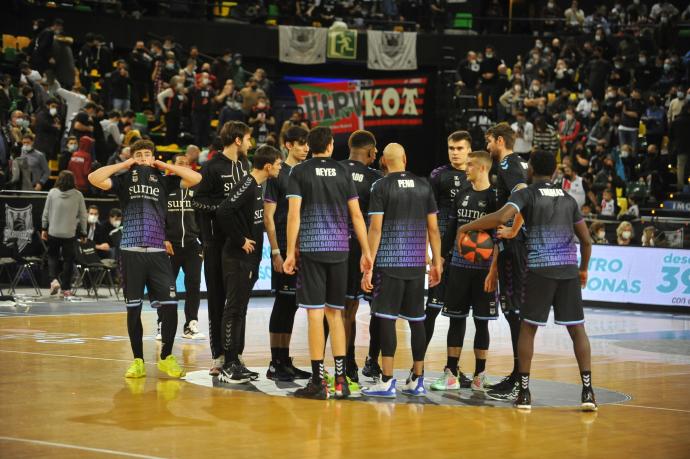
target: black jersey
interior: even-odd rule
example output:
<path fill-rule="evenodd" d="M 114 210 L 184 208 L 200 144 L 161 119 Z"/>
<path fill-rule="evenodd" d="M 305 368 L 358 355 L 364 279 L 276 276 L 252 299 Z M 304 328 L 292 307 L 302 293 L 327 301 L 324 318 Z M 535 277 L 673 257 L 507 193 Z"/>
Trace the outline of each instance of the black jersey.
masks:
<path fill-rule="evenodd" d="M 446 230 L 448 219 L 454 199 L 459 189 L 464 186 L 467 180 L 465 171 L 455 169 L 449 163 L 434 169 L 431 173 L 429 178 L 438 207 L 438 213 L 439 229 L 443 237 Z"/>
<path fill-rule="evenodd" d="M 527 234 L 527 266 L 529 270 L 550 278 L 564 279 L 578 277 L 578 264 L 576 242 L 573 225 L 583 220 L 575 200 L 559 187 L 547 182 L 536 182 L 524 189 L 516 191 L 509 199 L 508 204 L 515 206 L 521 213 L 529 230 Z"/>
<path fill-rule="evenodd" d="M 194 189 L 189 189 L 181 187 L 181 180 L 180 176 L 170 175 L 165 177 L 165 182 L 168 193 L 166 220 L 166 239 L 175 245 L 184 246 L 195 241 L 199 238 L 199 229 L 196 218 L 196 213 L 191 204 L 191 201 L 194 194 Z"/>
<path fill-rule="evenodd" d="M 492 182 L 496 190 L 497 196 L 497 204 L 499 208 L 504 206 L 513 192 L 518 185 L 527 183 L 527 170 L 528 166 L 527 162 L 515 153 L 511 153 L 498 163 L 494 162 L 491 173 L 492 177 Z"/>
<path fill-rule="evenodd" d="M 471 222 L 487 214 L 497 211 L 496 190 L 492 187 L 479 191 L 474 190 L 471 184 L 469 183 L 459 191 L 454 200 L 448 223 L 447 231 L 443 239 L 443 244 L 442 251 L 445 256 L 452 251 L 450 262 L 452 266 L 474 269 L 489 269 L 491 263 L 491 259 L 485 261 L 475 262 L 468 261 L 460 255 L 457 249 L 457 231 L 460 226 Z"/>
<path fill-rule="evenodd" d="M 276 209 L 274 215 L 274 220 L 276 236 L 279 248 L 282 253 L 286 253 L 287 243 L 286 233 L 287 225 L 288 201 L 286 197 L 290 173 L 293 167 L 283 163 L 280 171 L 278 177 L 269 179 L 266 183 L 264 194 L 264 202 L 272 203 L 276 203 Z"/>
<path fill-rule="evenodd" d="M 237 161 L 230 160 L 220 152 L 211 159 L 205 163 L 201 170 L 202 179 L 195 193 L 192 203 L 193 207 L 199 211 L 199 220 L 201 231 L 202 241 L 206 243 L 217 240 L 224 241 L 225 236 L 220 229 L 216 220 L 215 213 L 218 206 L 229 194 L 232 187 L 247 175 L 249 168 L 246 158 L 242 158 Z"/>
<path fill-rule="evenodd" d="M 263 190 L 251 174 L 246 176 L 231 189 L 229 195 L 219 206 L 216 212 L 219 224 L 227 237 L 225 244 L 224 254 L 235 258 L 252 260 L 258 263 L 261 259 L 262 254 L 264 225 L 263 218 Z M 254 250 L 251 254 L 246 254 L 242 248 L 245 243 L 245 238 L 255 241 Z"/>
<path fill-rule="evenodd" d="M 288 185 L 287 198 L 301 198 L 299 245 L 300 254 L 319 262 L 332 263 L 346 261 L 349 251 L 349 219 L 348 200 L 358 199 L 356 188 L 346 168 L 336 160 L 328 157 L 314 157 L 292 168 Z"/>
<path fill-rule="evenodd" d="M 148 166 L 134 165 L 131 169 L 122 174 L 111 177 L 112 190 L 119 198 L 123 211 L 123 228 L 120 248 L 124 249 L 136 247 L 142 247 L 164 249 L 166 213 L 168 191 L 164 182 L 164 175 L 158 169 Z"/>
<path fill-rule="evenodd" d="M 403 279 L 411 279 L 424 275 L 426 267 L 427 245 L 427 218 L 429 214 L 438 212 L 432 189 L 427 181 L 409 172 L 399 172 L 389 174 L 373 184 L 368 215 L 383 214 L 383 221 L 381 239 L 374 266 L 390 276 Z"/>
<path fill-rule="evenodd" d="M 382 173 L 379 171 L 371 168 L 358 161 L 348 159 L 339 162 L 347 168 L 355 185 L 359 199 L 360 209 L 364 217 L 368 214 L 371 186 L 382 177 Z"/>

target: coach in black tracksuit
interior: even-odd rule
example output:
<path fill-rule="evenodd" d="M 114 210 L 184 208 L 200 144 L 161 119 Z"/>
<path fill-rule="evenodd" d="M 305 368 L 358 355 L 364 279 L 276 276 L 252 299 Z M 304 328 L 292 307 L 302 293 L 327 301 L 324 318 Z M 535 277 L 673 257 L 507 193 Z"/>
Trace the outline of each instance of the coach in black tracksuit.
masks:
<path fill-rule="evenodd" d="M 220 136 L 224 149 L 201 167 L 202 180 L 192 200 L 193 207 L 198 210 L 204 257 L 204 271 L 206 282 L 208 299 L 209 335 L 213 363 L 209 374 L 214 375 L 220 374 L 224 359 L 221 330 L 221 324 L 226 295 L 223 283 L 221 258 L 225 235 L 218 224 L 215 213 L 219 205 L 229 195 L 230 191 L 248 172 L 247 152 L 251 147 L 251 130 L 245 123 L 232 121 L 226 123 L 221 130 Z"/>

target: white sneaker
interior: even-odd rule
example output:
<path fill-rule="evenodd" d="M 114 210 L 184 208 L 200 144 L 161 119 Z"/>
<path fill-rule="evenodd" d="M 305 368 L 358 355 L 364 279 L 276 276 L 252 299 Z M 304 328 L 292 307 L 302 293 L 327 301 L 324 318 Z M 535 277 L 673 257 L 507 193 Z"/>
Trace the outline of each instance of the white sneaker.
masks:
<path fill-rule="evenodd" d="M 212 360 L 212 365 L 209 371 L 209 374 L 213 376 L 219 376 L 221 372 L 225 362 L 225 358 L 222 354 L 217 358 Z"/>
<path fill-rule="evenodd" d="M 183 338 L 190 339 L 202 339 L 206 336 L 199 332 L 198 327 L 198 321 L 192 319 L 184 329 L 183 334 Z"/>
<path fill-rule="evenodd" d="M 157 331 L 156 338 L 154 338 L 158 341 L 162 341 L 161 327 L 161 323 L 159 321 L 157 324 Z"/>
<path fill-rule="evenodd" d="M 450 390 L 455 390 L 460 389 L 460 383 L 457 376 L 453 375 L 450 369 L 446 368 L 445 367 L 443 375 L 431 384 L 430 388 L 433 390 L 443 391 Z"/>
<path fill-rule="evenodd" d="M 402 392 L 403 394 L 411 396 L 423 396 L 427 394 L 427 392 L 424 386 L 424 376 L 419 376 L 416 380 L 408 379 L 403 387 Z"/>
<path fill-rule="evenodd" d="M 471 388 L 474 391 L 479 391 L 483 392 L 486 391 L 485 385 L 486 383 L 486 379 L 485 372 L 483 372 L 479 374 L 474 376 L 472 381 Z"/>
<path fill-rule="evenodd" d="M 376 381 L 376 383 L 368 387 L 361 389 L 361 394 L 365 396 L 375 397 L 392 398 L 396 398 L 396 379 L 392 377 L 389 381 L 385 382 L 381 380 Z"/>
<path fill-rule="evenodd" d="M 58 279 L 54 279 L 51 281 L 50 288 L 50 295 L 56 295 L 59 291 L 61 286 L 60 285 L 60 281 L 59 283 Z"/>

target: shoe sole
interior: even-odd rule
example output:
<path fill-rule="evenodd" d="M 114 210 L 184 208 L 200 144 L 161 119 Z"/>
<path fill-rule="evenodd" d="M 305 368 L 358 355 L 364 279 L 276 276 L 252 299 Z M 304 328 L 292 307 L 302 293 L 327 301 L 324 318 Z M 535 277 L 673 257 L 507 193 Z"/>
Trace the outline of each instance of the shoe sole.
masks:
<path fill-rule="evenodd" d="M 251 380 L 248 378 L 244 378 L 240 380 L 237 380 L 227 379 L 219 375 L 218 380 L 221 382 L 229 384 L 242 384 L 247 383 Z"/>
<path fill-rule="evenodd" d="M 389 394 L 384 395 L 380 394 L 377 394 L 367 393 L 363 391 L 362 390 L 361 395 L 368 397 L 387 398 L 393 399 L 396 398 L 396 394 L 391 395 Z"/>
<path fill-rule="evenodd" d="M 402 390 L 401 393 L 407 396 L 421 397 L 427 395 L 427 393 L 425 392 L 415 392 Z"/>
<path fill-rule="evenodd" d="M 493 400 L 507 402 L 511 402 L 515 400 L 517 398 L 515 397 L 501 397 L 493 395 L 487 392 L 485 392 L 487 397 L 488 397 Z"/>
<path fill-rule="evenodd" d="M 516 405 L 516 408 L 519 410 L 527 411 L 531 411 L 531 405 Z"/>
<path fill-rule="evenodd" d="M 459 386 L 455 387 L 437 388 L 439 387 L 430 386 L 430 389 L 434 391 L 445 391 L 454 390 L 458 390 L 462 387 Z"/>
<path fill-rule="evenodd" d="M 594 412 L 598 410 L 597 405 L 593 403 L 589 402 L 585 402 L 587 403 L 582 403 L 581 407 L 583 412 Z"/>
<path fill-rule="evenodd" d="M 272 376 L 266 375 L 266 377 L 267 379 L 272 381 L 287 382 L 292 382 L 296 379 L 295 378 L 289 377 L 281 377 L 283 378 Z"/>
<path fill-rule="evenodd" d="M 478 387 L 472 386 L 471 389 L 472 391 L 479 392 L 486 392 L 486 389 L 483 387 Z"/>

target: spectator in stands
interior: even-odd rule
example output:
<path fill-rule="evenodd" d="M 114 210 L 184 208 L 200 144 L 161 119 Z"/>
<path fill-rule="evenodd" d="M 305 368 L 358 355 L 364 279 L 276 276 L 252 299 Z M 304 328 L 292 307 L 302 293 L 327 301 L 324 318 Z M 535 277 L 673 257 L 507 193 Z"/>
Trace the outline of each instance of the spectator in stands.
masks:
<path fill-rule="evenodd" d="M 63 20 L 57 17 L 50 28 L 49 26 L 39 33 L 34 42 L 34 47 L 31 56 L 31 63 L 38 71 L 43 72 L 50 65 L 55 63 L 53 56 L 53 42 L 56 36 L 61 36 L 63 29 Z"/>
<path fill-rule="evenodd" d="M 120 113 L 118 110 L 111 110 L 108 114 L 107 118 L 100 121 L 100 124 L 104 134 L 106 146 L 108 153 L 108 157 L 117 152 L 122 143 L 123 137 L 119 129 Z"/>
<path fill-rule="evenodd" d="M 220 57 L 213 62 L 211 69 L 211 73 L 216 76 L 216 84 L 215 88 L 220 91 L 227 82 L 228 79 L 232 80 L 232 76 L 230 72 L 230 64 L 232 60 L 232 52 L 227 48 Z"/>
<path fill-rule="evenodd" d="M 508 116 L 512 118 L 518 112 L 523 110 L 525 97 L 522 84 L 517 82 L 512 85 L 512 87 L 500 96 L 499 101 L 500 104 L 503 108 Z"/>
<path fill-rule="evenodd" d="M 651 95 L 648 100 L 648 105 L 641 119 L 644 122 L 646 130 L 646 138 L 647 144 L 661 145 L 662 138 L 667 131 L 666 112 L 664 107 L 658 103 L 658 99 L 656 95 Z"/>
<path fill-rule="evenodd" d="M 94 137 L 95 123 L 94 119 L 97 111 L 97 105 L 93 102 L 87 102 L 83 109 L 77 113 L 72 121 L 70 132 L 70 135 L 74 135 L 78 139 L 84 136 L 90 136 Z"/>
<path fill-rule="evenodd" d="M 559 150 L 560 142 L 558 135 L 553 127 L 547 124 L 544 116 L 537 116 L 534 123 L 534 131 L 533 146 L 535 150 L 540 150 L 548 152 L 556 156 Z"/>
<path fill-rule="evenodd" d="M 108 160 L 107 165 L 118 164 L 125 161 L 131 157 L 130 147 L 126 146 L 122 146 L 119 150 L 114 153 Z M 117 173 L 113 175 L 120 175 Z M 120 173 L 124 173 L 122 170 Z"/>
<path fill-rule="evenodd" d="M 541 115 L 538 111 L 539 104 L 546 105 L 547 99 L 547 94 L 543 87 L 541 80 L 537 78 L 533 78 L 523 102 L 528 117 L 533 118 Z"/>
<path fill-rule="evenodd" d="M 558 133 L 561 144 L 561 153 L 562 155 L 571 153 L 572 147 L 580 135 L 581 125 L 579 121 L 575 118 L 574 109 L 570 105 L 565 111 L 565 117 L 558 123 Z"/>
<path fill-rule="evenodd" d="M 604 245 L 609 243 L 606 237 L 605 225 L 603 221 L 594 220 L 590 226 L 590 234 L 592 238 L 594 244 Z"/>
<path fill-rule="evenodd" d="M 586 85 L 592 92 L 594 98 L 598 100 L 604 100 L 606 84 L 611 68 L 611 64 L 604 56 L 601 48 L 597 47 L 593 52 L 592 59 L 585 64 L 584 70 L 584 74 Z"/>
<path fill-rule="evenodd" d="M 110 254 L 110 249 L 111 247 L 108 241 L 108 233 L 105 226 L 99 221 L 99 208 L 95 205 L 90 205 L 88 208 L 87 223 L 87 229 L 86 231 L 87 239 L 93 242 L 100 258 L 108 258 Z"/>
<path fill-rule="evenodd" d="M 230 68 L 230 75 L 234 82 L 236 88 L 244 88 L 246 83 L 253 75 L 242 67 L 242 55 L 239 53 L 234 53 L 232 61 Z M 252 104 L 255 102 L 253 100 Z M 251 105 L 248 107 L 251 108 Z"/>
<path fill-rule="evenodd" d="M 243 99 L 239 91 L 235 87 L 232 79 L 227 79 L 221 91 L 215 99 L 216 103 L 221 106 L 218 125 L 218 130 L 220 130 L 226 121 L 244 121 L 246 118 L 242 110 L 242 105 Z"/>
<path fill-rule="evenodd" d="M 60 289 L 64 298 L 71 297 L 71 284 L 75 254 L 75 245 L 77 236 L 82 238 L 86 235 L 87 213 L 83 195 L 75 187 L 74 177 L 70 171 L 61 171 L 54 187 L 48 193 L 42 215 L 42 225 L 41 238 L 48 243 L 48 264 L 49 278 L 51 279 L 50 290 L 51 295 L 57 294 Z M 63 259 L 62 268 L 58 273 L 59 259 Z"/>
<path fill-rule="evenodd" d="M 639 208 L 637 204 L 635 196 L 628 196 L 627 199 L 628 206 L 625 212 L 621 212 L 619 215 L 619 219 L 626 220 L 634 220 L 640 218 L 640 213 Z"/>
<path fill-rule="evenodd" d="M 577 0 L 573 0 L 570 7 L 564 11 L 565 27 L 566 31 L 573 32 L 582 32 L 585 20 L 585 15 L 582 9 L 579 8 Z"/>
<path fill-rule="evenodd" d="M 262 68 L 257 68 L 253 75 L 257 82 L 258 88 L 262 90 L 268 96 L 266 97 L 271 97 L 273 83 L 267 77 L 266 71 Z"/>
<path fill-rule="evenodd" d="M 633 155 L 637 154 L 638 145 L 639 125 L 641 117 L 645 110 L 644 103 L 641 98 L 641 94 L 639 88 L 633 88 L 631 94 L 631 98 L 625 100 L 622 105 L 621 110 L 621 122 L 618 127 L 619 139 L 619 145 L 631 145 Z"/>
<path fill-rule="evenodd" d="M 21 89 L 21 97 L 15 101 L 16 108 L 24 113 L 27 117 L 31 118 L 35 111 L 32 101 L 34 94 L 33 89 L 27 85 Z"/>
<path fill-rule="evenodd" d="M 58 170 L 66 170 L 68 166 L 72 154 L 77 151 L 78 147 L 78 140 L 73 136 L 69 136 L 66 141 L 65 148 L 61 152 L 58 158 Z"/>
<path fill-rule="evenodd" d="M 189 92 L 189 97 L 191 105 L 191 112 L 192 130 L 196 143 L 204 146 L 208 144 L 211 127 L 210 125 L 214 100 L 216 94 L 207 72 L 202 72 L 197 78 L 196 84 Z"/>
<path fill-rule="evenodd" d="M 242 98 L 242 109 L 246 117 L 249 115 L 252 109 L 257 103 L 260 96 L 266 97 L 266 94 L 262 90 L 258 88 L 258 83 L 253 76 L 249 78 L 248 83 L 246 87 L 242 87 L 240 94 Z M 236 79 L 235 81 L 235 86 L 237 87 Z"/>
<path fill-rule="evenodd" d="M 308 131 L 310 126 L 304 121 L 303 113 L 300 109 L 296 109 L 291 113 L 290 118 L 284 121 L 280 131 L 279 137 L 279 141 L 280 145 L 284 145 L 284 136 L 288 129 L 293 126 L 299 126 Z"/>
<path fill-rule="evenodd" d="M 50 173 L 47 161 L 44 154 L 34 148 L 34 135 L 29 133 L 23 135 L 21 140 L 22 144 L 21 151 L 21 156 L 27 164 L 30 175 L 31 187 L 36 191 L 40 191 L 44 189 L 49 178 Z"/>
<path fill-rule="evenodd" d="M 110 83 L 111 103 L 114 110 L 122 111 L 129 110 L 131 105 L 130 98 L 132 84 L 127 67 L 127 63 L 123 60 L 117 61 L 117 68 L 110 74 Z"/>
<path fill-rule="evenodd" d="M 74 175 L 74 179 L 76 188 L 83 193 L 88 193 L 90 188 L 87 176 L 91 173 L 93 158 L 94 139 L 88 136 L 82 136 L 79 140 L 79 148 L 71 156 L 67 169 L 71 171 Z"/>
<path fill-rule="evenodd" d="M 654 226 L 648 226 L 643 229 L 643 233 L 641 237 L 641 245 L 644 247 L 656 247 L 655 238 L 655 234 L 656 230 Z"/>
<path fill-rule="evenodd" d="M 684 105 L 686 105 L 686 101 L 690 98 L 690 87 L 686 92 L 682 87 L 678 87 L 675 94 L 675 98 L 670 102 L 668 110 L 668 119 L 669 125 L 673 122 L 675 118 L 680 114 Z"/>
<path fill-rule="evenodd" d="M 157 99 L 158 104 L 163 114 L 166 128 L 164 142 L 169 145 L 177 142 L 181 131 L 182 115 L 188 102 L 187 94 L 188 90 L 184 86 L 182 76 L 175 76 L 171 78 L 169 87 L 158 94 Z"/>
<path fill-rule="evenodd" d="M 690 103 L 686 103 L 680 115 L 672 122 L 670 130 L 669 138 L 671 146 L 671 150 L 676 156 L 677 190 L 680 191 L 688 184 L 688 174 L 687 170 L 688 158 L 690 154 Z"/>
<path fill-rule="evenodd" d="M 617 241 L 617 245 L 622 246 L 626 246 L 631 245 L 634 236 L 634 232 L 633 227 L 631 223 L 627 221 L 622 221 L 618 226 L 616 230 Z"/>
<path fill-rule="evenodd" d="M 495 108 L 497 104 L 498 99 L 503 93 L 498 87 L 498 68 L 503 62 L 495 55 L 495 48 L 491 45 L 485 46 L 484 58 L 480 64 L 480 87 L 479 87 L 481 102 L 481 106 L 489 108 Z"/>
<path fill-rule="evenodd" d="M 184 86 L 187 88 L 193 87 L 196 83 L 196 78 L 197 60 L 189 58 L 191 59 L 187 59 L 186 66 L 181 70 L 180 75 L 184 80 Z"/>
<path fill-rule="evenodd" d="M 525 111 L 517 111 L 515 115 L 516 121 L 511 126 L 516 135 L 513 150 L 524 158 L 529 159 L 530 154 L 533 149 L 534 129 L 534 125 L 528 121 L 524 112 Z"/>
<path fill-rule="evenodd" d="M 582 208 L 586 203 L 591 203 L 595 208 L 597 207 L 596 198 L 594 194 L 591 190 L 588 182 L 578 175 L 575 168 L 570 165 L 563 165 L 563 178 L 562 187 L 568 194 L 574 198 L 578 205 L 578 208 Z"/>
<path fill-rule="evenodd" d="M 34 125 L 36 138 L 35 143 L 35 148 L 45 154 L 49 160 L 56 159 L 59 151 L 61 132 L 62 134 L 62 125 L 58 111 L 59 105 L 55 99 L 49 99 L 47 106 L 38 111 Z"/>
<path fill-rule="evenodd" d="M 461 61 L 458 66 L 457 71 L 458 82 L 455 84 L 460 84 L 466 88 L 471 92 L 475 91 L 480 78 L 480 65 L 477 60 L 477 54 L 473 51 L 468 51 L 466 58 Z"/>
<path fill-rule="evenodd" d="M 106 242 L 100 246 L 103 248 L 108 247 L 107 255 L 104 252 L 101 260 L 103 263 L 112 267 L 116 265 L 116 260 L 119 259 L 119 251 L 122 234 L 122 211 L 118 208 L 113 208 L 109 211 L 108 220 L 104 225 L 104 232 L 106 236 Z"/>
<path fill-rule="evenodd" d="M 617 212 L 617 205 L 615 200 L 613 191 L 610 189 L 606 189 L 603 191 L 603 195 L 600 207 L 601 208 L 600 215 L 612 217 L 616 216 Z"/>
<path fill-rule="evenodd" d="M 548 0 L 541 13 L 542 18 L 544 18 L 542 26 L 545 36 L 550 36 L 557 32 L 561 27 L 561 21 L 564 16 L 564 13 L 560 7 L 556 4 L 555 0 Z"/>
<path fill-rule="evenodd" d="M 640 50 L 638 58 L 638 63 L 634 69 L 634 77 L 635 85 L 644 93 L 650 90 L 655 83 L 659 75 L 656 69 L 649 60 L 646 51 Z"/>
<path fill-rule="evenodd" d="M 256 141 L 257 146 L 263 144 L 267 143 L 269 134 L 275 127 L 275 119 L 267 99 L 265 96 L 260 96 L 249 117 L 248 123 L 252 128 L 252 134 Z"/>
<path fill-rule="evenodd" d="M 129 56 L 130 77 L 132 82 L 132 108 L 137 111 L 141 111 L 145 100 L 151 103 L 151 89 L 150 87 L 153 58 L 147 49 L 143 40 L 137 40 L 133 49 Z"/>
<path fill-rule="evenodd" d="M 584 96 L 578 103 L 575 109 L 575 111 L 580 120 L 587 120 L 592 112 L 592 107 L 594 103 L 593 98 L 592 91 L 589 89 L 584 89 Z"/>

